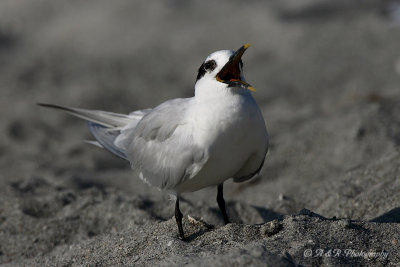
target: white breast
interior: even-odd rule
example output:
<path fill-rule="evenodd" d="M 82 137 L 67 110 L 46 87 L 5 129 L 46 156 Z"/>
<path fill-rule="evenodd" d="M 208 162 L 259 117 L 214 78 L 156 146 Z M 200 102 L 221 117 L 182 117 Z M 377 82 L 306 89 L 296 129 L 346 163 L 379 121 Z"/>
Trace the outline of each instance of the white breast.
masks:
<path fill-rule="evenodd" d="M 242 89 L 235 90 L 229 89 L 218 93 L 214 93 L 208 96 L 200 97 L 196 98 L 196 104 L 192 111 L 189 113 L 194 142 L 200 147 L 203 147 L 209 158 L 207 162 L 196 176 L 180 185 L 176 188 L 178 192 L 193 191 L 212 185 L 217 185 L 230 178 L 239 172 L 252 156 L 259 155 L 263 159 L 267 149 L 268 142 L 266 129 L 263 117 L 255 101 L 249 92 Z M 258 161 L 254 170 L 250 170 L 249 174 L 255 172 L 260 165 Z"/>

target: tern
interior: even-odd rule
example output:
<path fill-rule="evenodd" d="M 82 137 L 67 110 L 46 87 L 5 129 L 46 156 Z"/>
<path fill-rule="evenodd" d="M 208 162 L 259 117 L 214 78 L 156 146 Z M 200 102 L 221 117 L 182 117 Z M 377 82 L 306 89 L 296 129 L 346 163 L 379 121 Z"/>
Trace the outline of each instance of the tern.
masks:
<path fill-rule="evenodd" d="M 268 149 L 268 134 L 263 116 L 251 92 L 256 90 L 244 79 L 242 56 L 250 44 L 245 44 L 237 50 L 220 50 L 209 55 L 199 68 L 195 85 L 194 97 L 169 100 L 152 109 L 137 110 L 127 115 L 97 110 L 91 110 L 39 103 L 38 105 L 46 107 L 60 109 L 88 121 L 88 127 L 97 141 L 91 142 L 130 162 L 142 181 L 150 185 L 166 191 L 176 196 L 175 215 L 180 239 L 185 239 L 182 223 L 183 216 L 179 207 L 179 200 L 182 193 L 197 191 L 206 187 L 217 186 L 217 202 L 222 214 L 225 224 L 230 223 L 226 210 L 223 195 L 223 182 L 231 178 L 236 182 L 243 182 L 258 174 L 263 166 Z"/>

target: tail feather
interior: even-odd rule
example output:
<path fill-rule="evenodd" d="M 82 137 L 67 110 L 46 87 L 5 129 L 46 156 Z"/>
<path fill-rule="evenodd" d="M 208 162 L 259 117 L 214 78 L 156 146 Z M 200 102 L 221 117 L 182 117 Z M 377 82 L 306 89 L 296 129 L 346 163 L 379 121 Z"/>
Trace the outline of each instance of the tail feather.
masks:
<path fill-rule="evenodd" d="M 96 146 L 100 148 L 104 148 L 98 141 L 90 140 L 84 140 L 85 143 L 90 144 L 94 146 Z"/>
<path fill-rule="evenodd" d="M 37 103 L 40 106 L 62 110 L 74 116 L 96 123 L 105 127 L 113 128 L 118 127 L 123 127 L 132 120 L 128 115 L 109 112 L 97 110 L 90 110 L 75 108 L 65 107 L 57 105 L 41 103 Z"/>
<path fill-rule="evenodd" d="M 134 112 L 128 115 L 121 114 L 97 110 L 90 110 L 66 107 L 50 104 L 37 103 L 40 106 L 61 110 L 66 112 L 74 116 L 87 120 L 90 131 L 97 141 L 88 141 L 88 143 L 104 148 L 114 154 L 128 161 L 124 148 L 121 145 L 117 146 L 115 140 L 121 134 L 121 130 L 126 126 L 134 127 L 135 123 L 143 117 L 147 110 Z"/>
<path fill-rule="evenodd" d="M 99 124 L 92 122 L 88 121 L 88 126 L 91 132 L 101 146 L 112 153 L 126 160 L 128 160 L 126 155 L 125 153 L 125 149 L 118 147 L 114 144 L 116 138 L 120 135 L 120 131 L 118 130 L 112 130 Z"/>

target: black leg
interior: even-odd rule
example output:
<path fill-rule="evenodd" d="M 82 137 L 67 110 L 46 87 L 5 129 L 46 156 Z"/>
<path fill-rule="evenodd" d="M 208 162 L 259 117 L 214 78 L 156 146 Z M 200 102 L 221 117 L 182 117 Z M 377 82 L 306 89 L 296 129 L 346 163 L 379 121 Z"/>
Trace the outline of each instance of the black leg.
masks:
<path fill-rule="evenodd" d="M 179 208 L 179 197 L 177 196 L 175 208 L 175 217 L 178 227 L 179 232 L 179 236 L 181 240 L 185 240 L 184 233 L 182 225 L 182 220 L 183 216 Z"/>
<path fill-rule="evenodd" d="M 221 185 L 218 185 L 217 202 L 223 216 L 225 224 L 231 223 L 230 222 L 230 221 L 227 214 L 225 206 L 225 202 L 223 196 L 223 184 L 219 184 Z"/>

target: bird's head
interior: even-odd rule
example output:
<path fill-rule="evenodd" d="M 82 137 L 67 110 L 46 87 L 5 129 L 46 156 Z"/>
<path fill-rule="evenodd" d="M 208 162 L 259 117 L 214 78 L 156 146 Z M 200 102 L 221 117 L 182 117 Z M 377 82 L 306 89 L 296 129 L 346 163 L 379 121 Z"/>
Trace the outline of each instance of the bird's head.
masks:
<path fill-rule="evenodd" d="M 243 63 L 241 59 L 242 56 L 248 47 L 250 47 L 250 44 L 245 44 L 236 51 L 232 50 L 223 50 L 217 51 L 209 55 L 199 68 L 196 82 L 196 86 L 199 84 L 203 84 L 209 86 L 213 85 L 218 87 L 227 88 L 241 88 L 250 90 L 255 92 L 255 88 L 248 84 L 245 79 L 243 73 Z"/>

